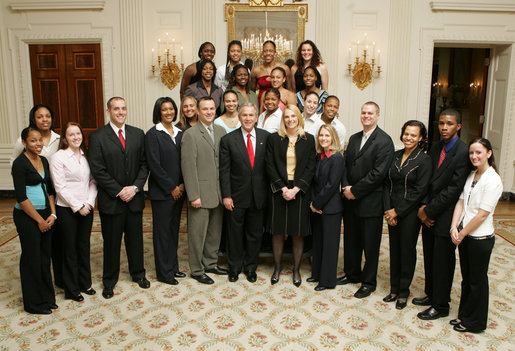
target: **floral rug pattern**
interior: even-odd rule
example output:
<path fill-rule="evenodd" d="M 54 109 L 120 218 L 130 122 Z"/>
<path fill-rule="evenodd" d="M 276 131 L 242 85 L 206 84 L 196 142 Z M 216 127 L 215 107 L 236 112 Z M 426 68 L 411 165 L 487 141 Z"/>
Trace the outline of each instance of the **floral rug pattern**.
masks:
<path fill-rule="evenodd" d="M 397 312 L 394 303 L 384 303 L 381 299 L 389 293 L 388 239 L 386 235 L 382 238 L 377 291 L 367 298 L 359 300 L 352 296 L 359 286 L 351 284 L 316 293 L 313 285 L 304 281 L 310 274 L 309 260 L 304 258 L 301 272 L 304 280 L 299 289 L 292 285 L 291 261 L 285 263 L 280 282 L 272 287 L 269 281 L 272 270 L 271 258 L 260 258 L 257 283 L 248 283 L 242 273 L 237 283 L 228 283 L 227 277 L 211 275 L 216 283 L 210 286 L 202 285 L 190 278 L 183 278 L 176 287 L 155 281 L 150 214 L 144 215 L 145 263 L 152 287 L 144 291 L 130 280 L 125 253 L 123 247 L 120 279 L 112 299 L 106 300 L 101 297 L 102 242 L 98 214 L 95 219 L 91 242 L 91 261 L 96 296 L 85 296 L 85 301 L 79 303 L 64 299 L 63 290 L 56 289 L 58 309 L 50 316 L 29 315 L 23 311 L 19 278 L 19 239 L 10 240 L 0 248 L 0 350 L 464 350 L 515 350 L 515 290 L 513 271 L 515 264 L 515 247 L 503 238 L 514 234 L 513 217 L 496 218 L 496 229 L 503 237 L 497 237 L 490 265 L 490 303 L 488 329 L 482 334 L 460 333 L 453 331 L 448 321 L 456 316 L 459 297 L 461 276 L 457 265 L 452 294 L 451 313 L 449 317 L 433 321 L 422 321 L 415 315 L 424 308 L 411 304 L 412 296 L 423 296 L 423 264 L 421 240 L 419 240 L 417 269 L 412 285 L 412 293 L 407 308 Z M 179 252 L 181 270 L 188 274 L 186 224 L 182 222 Z M 9 212 L 0 217 L 1 233 L 13 230 Z M 341 271 L 343 259 L 340 254 L 339 267 Z"/>

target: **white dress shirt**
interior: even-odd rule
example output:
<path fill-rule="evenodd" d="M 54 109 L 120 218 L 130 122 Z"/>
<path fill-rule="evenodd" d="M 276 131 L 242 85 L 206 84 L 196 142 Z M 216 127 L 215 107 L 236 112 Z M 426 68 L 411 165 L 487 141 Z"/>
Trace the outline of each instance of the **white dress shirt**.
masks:
<path fill-rule="evenodd" d="M 242 127 L 241 129 L 245 145 L 247 148 L 248 138 L 248 134 L 252 135 L 251 136 L 251 139 L 253 148 L 253 152 L 255 156 L 256 148 L 256 141 L 257 143 L 256 136 L 256 132 L 255 128 L 249 133 L 244 129 Z"/>
<path fill-rule="evenodd" d="M 268 112 L 269 111 L 265 111 L 259 116 L 258 120 L 257 125 L 258 128 L 264 129 L 270 133 L 274 133 L 278 131 L 279 130 L 282 116 L 282 111 L 278 108 L 277 107 L 276 111 L 271 114 L 265 121 L 265 117 Z"/>
<path fill-rule="evenodd" d="M 88 204 L 94 209 L 97 192 L 96 182 L 91 175 L 88 162 L 82 150 L 80 159 L 79 161 L 71 148 L 58 150 L 51 158 L 50 163 L 50 171 L 56 194 L 57 199 L 56 204 L 63 207 L 69 207 L 74 213 L 81 209 L 84 204 Z"/>
<path fill-rule="evenodd" d="M 321 125 L 321 114 L 317 113 L 314 113 L 311 117 L 307 118 L 306 119 L 305 113 L 304 111 L 302 115 L 304 119 L 304 130 L 308 133 L 312 135 L 316 138 L 318 133 L 318 131 Z"/>
<path fill-rule="evenodd" d="M 488 216 L 480 225 L 476 230 L 468 235 L 479 237 L 494 234 L 493 215 L 495 208 L 503 190 L 502 180 L 493 167 L 489 167 L 481 176 L 474 187 L 472 189 L 472 183 L 477 170 L 472 171 L 468 177 L 462 192 L 459 198 L 464 200 L 464 209 L 459 223 L 463 222 L 463 228 L 477 215 L 480 209 L 490 212 Z"/>
<path fill-rule="evenodd" d="M 167 133 L 171 138 L 174 143 L 176 143 L 176 138 L 178 134 L 181 130 L 179 128 L 172 124 L 173 131 L 173 135 L 172 136 L 166 128 L 165 128 L 161 122 L 160 121 L 157 125 L 156 123 L 156 130 L 159 131 L 163 131 Z"/>
<path fill-rule="evenodd" d="M 119 137 L 119 130 L 121 129 L 122 130 L 122 134 L 125 140 L 126 140 L 125 126 L 125 122 L 120 129 L 119 128 L 111 122 L 109 122 L 110 125 L 117 137 Z"/>
<path fill-rule="evenodd" d="M 363 134 L 360 146 L 360 150 L 361 150 L 370 136 L 374 131 L 377 127 L 377 126 L 371 130 L 367 132 L 366 133 L 363 129 Z"/>

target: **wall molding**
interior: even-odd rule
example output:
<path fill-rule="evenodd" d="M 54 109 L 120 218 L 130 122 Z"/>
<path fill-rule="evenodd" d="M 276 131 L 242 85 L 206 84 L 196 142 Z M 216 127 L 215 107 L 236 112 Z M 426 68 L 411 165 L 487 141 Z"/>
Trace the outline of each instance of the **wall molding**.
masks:
<path fill-rule="evenodd" d="M 105 1 L 61 1 L 57 0 L 55 1 L 22 1 L 10 2 L 9 7 L 14 11 L 31 11 L 54 10 L 103 10 L 105 7 Z"/>
<path fill-rule="evenodd" d="M 454 1 L 431 1 L 430 6 L 433 11 L 462 11 L 485 12 L 506 12 L 515 13 L 515 5 L 513 1 L 507 2 L 494 2 L 488 1 L 474 2 L 466 1 L 468 2 Z"/>

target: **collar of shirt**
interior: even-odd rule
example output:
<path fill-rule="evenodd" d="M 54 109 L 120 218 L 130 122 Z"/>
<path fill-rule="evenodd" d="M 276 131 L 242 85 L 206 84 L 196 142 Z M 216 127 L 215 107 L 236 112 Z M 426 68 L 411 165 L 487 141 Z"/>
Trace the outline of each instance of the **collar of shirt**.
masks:
<path fill-rule="evenodd" d="M 303 115 L 305 122 L 314 123 L 315 123 L 320 119 L 321 115 L 322 114 L 316 113 L 315 113 L 310 117 L 305 117 L 304 113 Z"/>
<path fill-rule="evenodd" d="M 254 139 L 255 141 L 256 136 L 256 132 L 254 127 L 250 133 L 246 131 L 242 126 L 241 128 L 242 134 L 244 138 L 245 142 L 246 142 L 248 137 L 247 136 L 249 133 Z"/>
<path fill-rule="evenodd" d="M 367 132 L 366 133 L 363 129 L 363 137 L 366 139 L 368 139 L 375 130 L 377 127 L 377 126 L 375 127 L 371 130 Z"/>
<path fill-rule="evenodd" d="M 163 131 L 172 137 L 174 141 L 180 130 L 179 128 L 172 124 L 173 131 L 173 135 L 170 135 L 169 131 L 165 128 L 161 122 L 157 123 L 159 124 L 156 124 L 156 130 L 159 131 Z"/>
<path fill-rule="evenodd" d="M 69 158 L 71 158 L 75 154 L 73 150 L 69 147 L 63 150 L 65 155 Z M 85 155 L 84 154 L 83 150 L 81 148 L 80 151 L 81 156 Z"/>
<path fill-rule="evenodd" d="M 55 142 L 55 141 L 59 141 L 60 139 L 60 135 L 55 132 L 52 129 L 51 132 L 51 136 L 48 146 L 49 146 Z"/>
<path fill-rule="evenodd" d="M 209 125 L 206 124 L 200 120 L 198 120 L 206 130 L 207 131 L 209 132 L 209 129 L 208 129 L 210 125 L 213 129 L 213 133 L 214 131 L 213 123 L 212 123 Z"/>
<path fill-rule="evenodd" d="M 321 154 L 321 160 L 323 160 L 325 158 L 329 158 L 331 155 L 331 150 L 330 150 L 326 152 Z"/>
<path fill-rule="evenodd" d="M 118 131 L 121 129 L 124 137 L 126 140 L 125 125 L 124 123 L 121 128 L 119 128 L 111 122 L 109 122 L 110 125 L 117 137 L 118 137 L 119 133 Z"/>
<path fill-rule="evenodd" d="M 446 153 L 448 153 L 456 143 L 459 138 L 458 134 L 456 137 L 451 140 L 447 143 L 444 143 L 444 148 L 445 146 Z"/>

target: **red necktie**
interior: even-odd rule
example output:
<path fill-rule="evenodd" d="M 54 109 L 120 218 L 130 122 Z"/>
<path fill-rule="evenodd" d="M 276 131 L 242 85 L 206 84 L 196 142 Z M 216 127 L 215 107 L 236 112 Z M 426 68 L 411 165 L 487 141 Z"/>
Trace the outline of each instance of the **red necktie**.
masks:
<path fill-rule="evenodd" d="M 125 142 L 125 138 L 124 137 L 121 129 L 119 129 L 119 134 L 118 132 L 119 139 L 123 147 L 124 150 L 126 146 Z"/>
<path fill-rule="evenodd" d="M 251 139 L 251 135 L 249 132 L 247 135 L 247 150 L 250 162 L 252 169 L 254 165 L 254 154 L 253 145 Z"/>
<path fill-rule="evenodd" d="M 444 160 L 446 155 L 446 151 L 445 146 L 444 146 L 441 151 L 438 165 L 438 169 L 440 167 Z"/>

